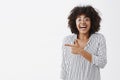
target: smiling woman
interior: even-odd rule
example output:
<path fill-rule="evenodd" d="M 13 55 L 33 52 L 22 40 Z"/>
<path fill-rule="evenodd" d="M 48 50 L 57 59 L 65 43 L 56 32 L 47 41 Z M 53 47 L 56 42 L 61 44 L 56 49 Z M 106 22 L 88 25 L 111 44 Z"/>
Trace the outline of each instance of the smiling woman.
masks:
<path fill-rule="evenodd" d="M 91 26 L 91 22 L 89 17 L 85 17 L 87 16 L 84 14 L 82 14 L 76 18 L 76 23 L 77 29 L 80 33 L 78 34 L 82 34 L 86 33 L 90 34 L 88 33 Z"/>
<path fill-rule="evenodd" d="M 97 11 L 91 6 L 78 6 L 74 8 L 73 8 L 69 16 L 68 17 L 69 21 L 68 22 L 69 28 L 71 29 L 72 35 L 69 35 L 64 38 L 62 47 L 63 57 L 62 63 L 61 68 L 62 66 L 61 75 L 61 79 L 66 80 L 100 80 L 100 68 L 102 68 L 106 65 L 107 61 L 106 52 L 106 41 L 104 36 L 102 35 L 104 34 L 98 33 L 98 32 L 100 28 L 100 23 L 101 19 Z"/>

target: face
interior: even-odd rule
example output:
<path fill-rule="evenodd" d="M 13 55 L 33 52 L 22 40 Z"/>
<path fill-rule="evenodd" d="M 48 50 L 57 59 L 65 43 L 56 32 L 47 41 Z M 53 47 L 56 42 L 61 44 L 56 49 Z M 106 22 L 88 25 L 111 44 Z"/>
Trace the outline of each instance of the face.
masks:
<path fill-rule="evenodd" d="M 87 34 L 88 33 L 89 35 L 89 31 L 91 26 L 91 21 L 89 17 L 87 17 L 83 14 L 81 15 L 79 15 L 76 19 L 76 25 L 79 32 L 79 34 Z"/>

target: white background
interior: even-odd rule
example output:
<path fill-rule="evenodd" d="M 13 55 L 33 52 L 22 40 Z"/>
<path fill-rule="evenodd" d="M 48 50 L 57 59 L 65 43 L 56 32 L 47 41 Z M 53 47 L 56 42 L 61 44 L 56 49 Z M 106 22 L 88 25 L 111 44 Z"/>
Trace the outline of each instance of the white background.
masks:
<path fill-rule="evenodd" d="M 100 11 L 100 15 L 102 18 L 101 26 L 101 30 L 100 32 L 106 37 L 107 45 L 107 56 L 108 62 L 104 69 L 101 69 L 101 74 L 102 80 L 120 80 L 120 49 L 119 45 L 120 37 L 119 38 L 120 30 L 120 11 L 119 9 L 120 5 L 120 1 L 118 0 L 1 0 L 0 3 L 0 80 L 60 80 L 60 76 L 61 60 L 61 46 L 64 36 L 71 34 L 70 30 L 67 27 L 67 18 L 71 9 L 75 6 L 78 5 L 87 5 L 87 4 L 91 5 Z"/>

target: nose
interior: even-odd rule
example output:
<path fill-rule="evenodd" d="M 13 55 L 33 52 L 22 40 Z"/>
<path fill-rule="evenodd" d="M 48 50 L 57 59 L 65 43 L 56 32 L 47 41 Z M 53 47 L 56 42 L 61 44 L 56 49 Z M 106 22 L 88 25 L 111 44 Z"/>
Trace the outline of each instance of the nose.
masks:
<path fill-rule="evenodd" d="M 83 20 L 82 19 L 80 23 L 82 24 L 85 24 L 85 21 Z"/>

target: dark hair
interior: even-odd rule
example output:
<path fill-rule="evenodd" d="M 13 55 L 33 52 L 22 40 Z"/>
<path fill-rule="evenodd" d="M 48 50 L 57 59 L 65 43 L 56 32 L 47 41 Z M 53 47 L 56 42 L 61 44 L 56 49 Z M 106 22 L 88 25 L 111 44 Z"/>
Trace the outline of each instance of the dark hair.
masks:
<path fill-rule="evenodd" d="M 77 34 L 78 36 L 79 32 L 76 26 L 76 20 L 77 16 L 78 16 L 82 14 L 83 14 L 90 18 L 91 22 L 91 27 L 89 33 L 90 35 L 94 33 L 99 31 L 100 29 L 100 24 L 101 18 L 98 13 L 92 6 L 88 5 L 89 6 L 77 6 L 72 9 L 69 16 L 68 17 L 68 26 L 71 30 L 71 32 Z"/>

